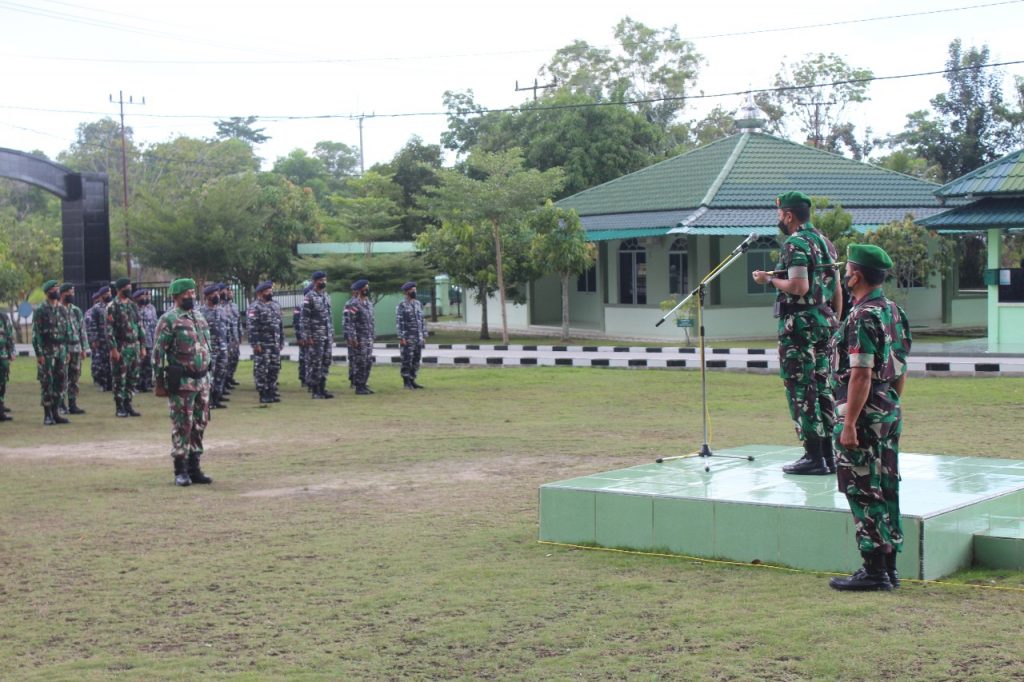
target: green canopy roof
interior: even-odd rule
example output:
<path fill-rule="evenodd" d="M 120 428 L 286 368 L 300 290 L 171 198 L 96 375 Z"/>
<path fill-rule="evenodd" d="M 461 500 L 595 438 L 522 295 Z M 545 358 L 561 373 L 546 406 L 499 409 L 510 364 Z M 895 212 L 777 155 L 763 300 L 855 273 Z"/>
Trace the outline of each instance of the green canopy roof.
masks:
<path fill-rule="evenodd" d="M 939 197 L 986 196 L 1024 196 L 1024 150 L 1019 150 L 979 168 L 939 188 L 935 193 Z"/>
<path fill-rule="evenodd" d="M 918 224 L 939 231 L 976 231 L 997 228 L 1001 229 L 1024 228 L 1024 196 L 1017 198 L 1002 199 L 994 198 L 984 198 L 965 206 L 957 207 L 930 217 L 917 220 Z"/>

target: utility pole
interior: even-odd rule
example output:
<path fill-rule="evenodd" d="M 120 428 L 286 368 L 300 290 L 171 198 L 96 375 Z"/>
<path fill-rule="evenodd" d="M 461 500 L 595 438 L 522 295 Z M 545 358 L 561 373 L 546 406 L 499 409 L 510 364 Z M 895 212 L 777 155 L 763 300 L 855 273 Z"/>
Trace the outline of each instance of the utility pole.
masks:
<path fill-rule="evenodd" d="M 364 163 L 363 140 L 363 121 L 366 117 L 365 113 L 358 116 L 359 134 L 360 167 L 360 176 L 364 175 Z"/>
<path fill-rule="evenodd" d="M 806 102 L 798 100 L 798 104 L 806 106 L 814 106 L 814 131 L 812 139 L 816 149 L 821 147 L 820 114 L 820 106 L 829 106 L 837 103 L 834 101 Z"/>
<path fill-rule="evenodd" d="M 124 117 L 124 108 L 125 102 L 122 91 L 119 91 L 119 98 L 118 102 L 120 109 L 121 158 L 122 162 L 123 190 L 123 210 L 125 245 L 125 253 L 127 276 L 131 279 L 131 243 L 128 216 L 129 201 L 128 196 L 128 179 L 126 153 L 126 139 Z M 130 94 L 127 104 L 136 104 Z M 145 96 L 138 104 L 145 105 Z M 113 96 L 109 95 L 109 101 L 113 103 Z"/>
<path fill-rule="evenodd" d="M 549 84 L 543 85 L 539 85 L 537 80 L 535 77 L 533 86 L 528 86 L 520 88 L 518 84 L 518 80 L 515 81 L 515 91 L 517 92 L 531 90 L 533 91 L 533 98 L 536 103 L 537 97 L 537 90 L 553 88 L 558 86 L 557 81 L 553 81 Z"/>

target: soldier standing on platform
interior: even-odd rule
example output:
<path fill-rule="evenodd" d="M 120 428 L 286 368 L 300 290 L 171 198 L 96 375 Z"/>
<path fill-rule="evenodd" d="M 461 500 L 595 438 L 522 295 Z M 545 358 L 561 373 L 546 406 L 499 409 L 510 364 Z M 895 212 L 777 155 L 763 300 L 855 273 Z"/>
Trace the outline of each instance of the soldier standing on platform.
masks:
<path fill-rule="evenodd" d="M 837 481 L 839 491 L 845 494 L 855 521 L 856 543 L 864 561 L 863 567 L 847 578 L 831 578 L 830 586 L 838 590 L 890 590 L 899 584 L 895 558 L 902 548 L 903 538 L 899 504 L 899 438 L 902 428 L 901 398 L 906 382 L 906 361 L 911 342 L 908 319 L 902 309 L 884 296 L 880 287 L 893 263 L 885 250 L 873 245 L 854 244 L 849 247 L 845 280 L 855 300 L 848 316 L 833 339 L 832 367 L 838 419 L 833 432 L 837 447 Z"/>
<path fill-rule="evenodd" d="M 140 377 L 136 388 L 140 392 L 148 392 L 152 390 L 154 382 L 152 360 L 152 353 L 155 340 L 155 331 L 158 320 L 158 316 L 155 308 L 151 302 L 151 292 L 145 289 L 141 289 L 133 293 L 133 298 L 138 306 L 140 321 L 145 338 L 144 345 L 146 352 L 143 357 L 140 367 Z"/>
<path fill-rule="evenodd" d="M 248 330 L 248 338 L 253 351 L 253 371 L 254 381 L 259 393 L 261 405 L 280 401 L 276 393 L 277 378 L 280 368 L 280 352 L 284 341 L 283 322 L 280 307 L 273 300 L 273 282 L 268 280 L 259 284 L 255 290 L 256 298 L 247 310 Z"/>
<path fill-rule="evenodd" d="M 5 398 L 6 386 L 9 379 L 10 366 L 16 358 L 15 339 L 15 330 L 6 311 L 0 311 L 0 422 L 13 419 L 7 416 L 8 409 L 5 405 Z"/>
<path fill-rule="evenodd" d="M 416 299 L 416 283 L 411 281 L 404 284 L 401 288 L 406 297 L 396 307 L 396 331 L 401 349 L 401 374 L 406 389 L 422 389 L 423 385 L 417 384 L 416 379 L 420 365 L 422 350 L 425 344 L 427 333 L 424 320 L 422 304 Z"/>
<path fill-rule="evenodd" d="M 352 297 L 346 302 L 344 312 L 344 331 L 356 394 L 366 395 L 375 393 L 367 385 L 373 361 L 373 345 L 375 338 L 374 305 L 369 299 L 369 282 L 365 278 L 351 284 Z"/>
<path fill-rule="evenodd" d="M 202 314 L 194 310 L 196 285 L 193 280 L 184 278 L 173 281 L 168 290 L 176 306 L 163 315 L 158 322 L 154 348 L 154 367 L 157 374 L 157 395 L 167 395 L 172 427 L 171 434 L 175 484 L 181 486 L 212 483 L 212 479 L 202 472 L 199 462 L 204 451 L 203 440 L 204 432 L 209 420 L 210 370 L 211 354 L 209 327 Z"/>
<path fill-rule="evenodd" d="M 58 414 L 58 408 L 66 380 L 67 366 L 67 346 L 71 332 L 71 325 L 67 310 L 59 301 L 58 280 L 48 280 L 41 286 L 47 297 L 45 302 L 37 307 L 33 314 L 33 330 L 32 343 L 38 366 L 37 374 L 41 387 L 41 404 L 44 409 L 44 425 L 65 424 L 69 421 Z"/>
<path fill-rule="evenodd" d="M 325 271 L 315 271 L 311 277 L 313 288 L 304 298 L 301 316 L 301 330 L 302 338 L 307 345 L 306 374 L 306 384 L 312 391 L 314 399 L 327 399 L 335 397 L 325 389 L 332 360 L 333 336 L 333 327 L 330 297 L 326 290 L 327 281 Z"/>
<path fill-rule="evenodd" d="M 86 330 L 92 351 L 91 356 L 91 375 L 94 382 L 104 391 L 109 391 L 112 387 L 109 350 L 106 328 L 106 307 L 111 300 L 110 286 L 102 286 L 93 297 L 93 305 L 85 312 Z"/>
<path fill-rule="evenodd" d="M 111 370 L 117 417 L 137 417 L 142 415 L 132 405 L 134 390 L 138 382 L 141 360 L 146 352 L 144 346 L 145 337 L 140 321 L 138 308 L 131 297 L 131 281 L 127 278 L 120 278 L 113 284 L 118 296 L 107 307 L 107 336 L 110 347 Z"/>
<path fill-rule="evenodd" d="M 79 393 L 79 383 L 83 365 L 89 346 L 87 335 L 85 329 L 85 319 L 83 311 L 73 303 L 75 291 L 73 283 L 65 283 L 60 286 L 61 301 L 67 312 L 71 326 L 71 330 L 68 341 L 67 360 L 68 367 L 65 385 L 61 400 L 60 411 L 65 414 L 84 414 L 85 410 L 78 407 L 77 400 Z"/>
<path fill-rule="evenodd" d="M 807 475 L 827 475 L 834 472 L 834 458 L 831 434 L 834 404 L 828 384 L 828 341 L 838 324 L 836 312 L 841 310 L 841 297 L 835 271 L 835 247 L 809 222 L 811 199 L 801 192 L 788 192 L 777 197 L 779 228 L 785 236 L 776 270 L 785 272 L 785 276 L 776 276 L 773 272 L 753 271 L 754 282 L 777 289 L 776 312 L 778 326 L 780 374 L 783 379 L 787 400 L 797 435 L 804 445 L 805 453 L 801 459 L 782 468 L 785 473 Z"/>
<path fill-rule="evenodd" d="M 240 357 L 240 344 L 242 336 L 242 317 L 239 309 L 233 299 L 233 289 L 226 284 L 222 284 L 223 289 L 220 293 L 222 304 L 226 309 L 229 323 L 229 350 L 228 367 L 226 381 L 226 388 L 231 389 L 239 384 L 235 379 L 235 374 Z"/>
<path fill-rule="evenodd" d="M 226 308 L 221 306 L 219 294 L 221 287 L 219 283 L 214 283 L 204 288 L 203 293 L 205 302 L 200 311 L 207 322 L 210 337 L 211 363 L 210 371 L 212 375 L 209 402 L 209 408 L 214 409 L 224 409 L 228 407 L 222 403 L 229 401 L 223 395 L 228 365 L 228 322 L 226 318 Z"/>

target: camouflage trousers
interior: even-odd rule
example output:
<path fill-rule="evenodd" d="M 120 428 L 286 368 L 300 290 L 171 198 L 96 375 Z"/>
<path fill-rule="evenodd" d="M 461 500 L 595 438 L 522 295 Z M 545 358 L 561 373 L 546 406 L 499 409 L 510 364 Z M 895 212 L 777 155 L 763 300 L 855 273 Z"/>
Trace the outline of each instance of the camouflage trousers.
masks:
<path fill-rule="evenodd" d="M 260 353 L 253 353 L 253 375 L 255 384 L 258 391 L 262 392 L 270 390 L 276 387 L 281 364 L 280 351 L 276 345 L 260 344 Z"/>
<path fill-rule="evenodd" d="M 0 403 L 5 402 L 6 387 L 9 380 L 11 359 L 6 358 L 0 358 Z"/>
<path fill-rule="evenodd" d="M 73 350 L 69 350 L 67 357 L 67 368 L 65 384 L 63 392 L 63 398 L 69 400 L 76 399 L 79 394 L 79 381 L 81 376 L 83 359 L 80 351 Z"/>
<path fill-rule="evenodd" d="M 348 354 L 351 370 L 351 380 L 357 387 L 367 385 L 372 367 L 373 363 L 373 345 L 371 341 L 367 340 L 361 340 L 358 348 L 349 347 Z"/>
<path fill-rule="evenodd" d="M 227 347 L 216 350 L 213 356 L 211 364 L 210 372 L 212 379 L 211 391 L 217 395 L 221 395 L 225 388 L 226 381 L 228 374 L 228 364 L 229 360 Z"/>
<path fill-rule="evenodd" d="M 417 376 L 421 361 L 422 347 L 422 343 L 411 341 L 400 347 L 401 363 L 400 375 L 404 378 L 409 378 L 414 380 Z"/>
<path fill-rule="evenodd" d="M 240 358 L 240 346 L 236 343 L 229 344 L 227 377 L 233 380 Z"/>
<path fill-rule="evenodd" d="M 115 360 L 111 357 L 110 363 L 112 382 L 112 389 L 116 400 L 130 401 L 139 379 L 142 346 L 137 342 L 129 344 L 120 349 L 120 360 Z"/>
<path fill-rule="evenodd" d="M 802 442 L 811 437 L 824 438 L 831 434 L 835 418 L 835 402 L 829 382 L 830 370 L 829 356 L 827 347 L 832 331 L 829 327 L 810 327 L 801 331 L 779 335 L 780 376 L 783 380 L 787 401 L 797 436 Z"/>
<path fill-rule="evenodd" d="M 42 362 L 37 365 L 37 375 L 41 388 L 41 405 L 46 408 L 57 407 L 60 403 L 66 380 L 67 366 L 67 347 L 62 345 L 56 348 L 43 350 Z"/>
<path fill-rule="evenodd" d="M 899 503 L 899 485 L 898 446 L 902 423 L 899 405 L 895 409 L 895 420 L 886 425 L 858 423 L 857 434 L 859 445 L 854 449 L 843 448 L 838 441 L 845 421 L 841 415 L 834 428 L 833 437 L 836 453 L 838 490 L 846 495 L 855 523 L 855 536 L 859 552 L 871 552 L 880 549 L 887 553 L 902 551 L 903 534 Z"/>
<path fill-rule="evenodd" d="M 306 369 L 308 352 L 305 346 L 299 346 L 298 373 L 299 379 L 301 384 L 306 385 Z"/>
<path fill-rule="evenodd" d="M 171 424 L 172 457 L 186 456 L 191 453 L 203 454 L 203 435 L 209 419 L 210 383 L 208 376 L 198 382 L 199 390 L 183 389 L 176 393 L 169 393 L 168 402 Z"/>
<path fill-rule="evenodd" d="M 307 347 L 305 374 L 305 383 L 309 386 L 316 386 L 319 382 L 327 380 L 332 359 L 331 341 L 327 338 L 313 340 L 313 345 Z"/>
<path fill-rule="evenodd" d="M 94 383 L 106 388 L 110 388 L 112 383 L 111 374 L 111 368 L 109 354 L 109 347 L 104 343 L 98 345 L 93 351 L 91 358 L 91 364 L 90 369 L 92 378 Z"/>
<path fill-rule="evenodd" d="M 138 381 L 136 385 L 138 390 L 149 391 L 154 387 L 154 376 L 152 362 L 152 353 L 153 349 L 150 347 L 146 347 L 146 356 L 141 360 Z"/>

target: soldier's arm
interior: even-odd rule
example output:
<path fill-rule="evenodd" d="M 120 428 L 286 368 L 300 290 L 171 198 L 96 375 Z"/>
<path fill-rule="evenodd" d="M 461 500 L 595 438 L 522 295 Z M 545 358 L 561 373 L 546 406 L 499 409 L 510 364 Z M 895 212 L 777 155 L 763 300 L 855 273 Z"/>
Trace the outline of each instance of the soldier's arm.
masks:
<path fill-rule="evenodd" d="M 844 426 L 840 438 L 840 444 L 848 448 L 853 448 L 859 445 L 856 430 L 856 423 L 867 401 L 871 387 L 871 375 L 872 369 L 868 367 L 853 367 L 850 371 Z"/>
<path fill-rule="evenodd" d="M 903 392 L 906 381 L 907 374 L 905 373 L 899 377 L 893 385 L 893 387 L 896 391 L 898 395 L 902 397 Z"/>
<path fill-rule="evenodd" d="M 41 314 L 46 314 L 41 304 L 36 310 L 33 316 L 33 326 L 32 343 L 34 352 L 37 359 L 40 363 L 42 361 L 43 347 L 43 341 L 40 320 Z"/>
<path fill-rule="evenodd" d="M 836 318 L 841 318 L 843 309 L 843 294 L 842 287 L 838 282 L 832 298 L 832 308 L 835 314 Z"/>

